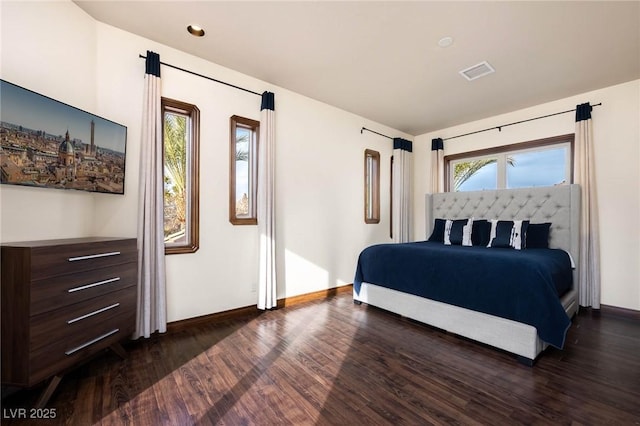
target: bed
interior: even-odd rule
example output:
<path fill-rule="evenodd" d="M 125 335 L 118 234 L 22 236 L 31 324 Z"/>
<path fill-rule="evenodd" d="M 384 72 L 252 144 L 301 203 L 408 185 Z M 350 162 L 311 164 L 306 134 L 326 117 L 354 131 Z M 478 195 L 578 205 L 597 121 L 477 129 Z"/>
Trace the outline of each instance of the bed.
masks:
<path fill-rule="evenodd" d="M 353 299 L 355 303 L 365 303 L 515 354 L 521 363 L 532 365 L 544 349 L 550 344 L 561 349 L 572 317 L 578 309 L 577 272 L 572 266 L 578 263 L 580 191 L 578 184 L 547 187 L 431 194 L 426 194 L 426 238 L 432 236 L 434 224 L 442 225 L 444 219 L 455 221 L 472 218 L 476 233 L 475 222 L 498 220 L 522 225 L 521 221 L 536 224 L 551 223 L 548 236 L 548 249 L 526 248 L 519 250 L 498 247 L 486 248 L 483 242 L 471 247 L 446 245 L 427 241 L 402 244 L 381 244 L 366 248 L 360 255 L 354 281 Z M 461 287 L 465 275 L 457 276 L 462 269 L 470 269 L 475 278 L 466 279 L 467 287 Z M 480 293 L 487 293 L 489 300 L 478 301 Z M 433 292 L 432 288 L 439 288 L 450 295 Z M 492 263 L 494 258 L 501 258 L 495 267 Z"/>

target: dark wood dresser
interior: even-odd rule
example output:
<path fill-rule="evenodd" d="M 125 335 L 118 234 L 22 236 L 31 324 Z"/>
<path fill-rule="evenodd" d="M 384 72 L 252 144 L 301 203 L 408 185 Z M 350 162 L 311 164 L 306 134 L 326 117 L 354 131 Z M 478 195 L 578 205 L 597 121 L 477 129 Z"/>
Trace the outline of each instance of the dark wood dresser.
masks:
<path fill-rule="evenodd" d="M 52 379 L 38 404 L 45 405 L 65 371 L 100 351 L 110 347 L 120 355 L 125 355 L 119 342 L 129 337 L 135 329 L 137 294 L 137 248 L 136 239 L 90 237 L 85 238 L 7 243 L 1 245 L 1 372 L 3 385 L 30 387 L 46 380 Z"/>

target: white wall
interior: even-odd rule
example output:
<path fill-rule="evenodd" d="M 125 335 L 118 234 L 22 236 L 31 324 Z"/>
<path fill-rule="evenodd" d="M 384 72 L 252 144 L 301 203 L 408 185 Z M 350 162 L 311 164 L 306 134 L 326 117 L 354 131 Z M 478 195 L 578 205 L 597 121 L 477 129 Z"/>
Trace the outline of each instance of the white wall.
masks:
<path fill-rule="evenodd" d="M 415 239 L 425 239 L 424 206 L 424 194 L 430 191 L 430 155 L 431 139 L 438 137 L 445 138 L 574 108 L 579 103 L 589 102 L 593 104 L 602 102 L 602 106 L 595 107 L 592 112 L 594 132 L 597 185 L 600 212 L 602 279 L 602 304 L 640 310 L 640 239 L 635 228 L 640 219 L 640 80 L 629 82 L 498 116 L 421 135 L 415 138 L 414 149 L 417 164 L 424 165 L 415 168 Z M 445 141 L 445 155 L 572 133 L 575 131 L 575 114 L 570 113 L 503 128 L 501 132 L 495 130 Z"/>
<path fill-rule="evenodd" d="M 1 21 L 0 78 L 90 112 L 95 112 L 96 91 L 95 86 L 96 71 L 95 58 L 95 21 L 70 2 L 52 4 L 0 2 Z M 4 242 L 24 240 L 75 237 L 84 236 L 91 232 L 94 195 L 71 190 L 58 190 L 0 185 L 0 240 Z M 64 135 L 65 129 L 63 123 L 59 133 Z"/>
<path fill-rule="evenodd" d="M 161 60 L 259 92 L 266 90 L 274 92 L 276 101 L 276 226 L 278 261 L 278 298 L 287 297 L 335 287 L 352 281 L 358 254 L 366 245 L 389 241 L 389 159 L 392 152 L 392 141 L 360 130 L 364 126 L 391 136 L 410 137 L 395 130 L 192 56 L 95 21 L 71 3 L 51 3 L 2 5 L 2 78 L 91 111 L 128 127 L 125 196 L 120 196 L 25 188 L 2 186 L 2 241 L 92 235 L 132 237 L 136 235 L 140 127 L 142 104 L 144 61 L 137 56 L 149 49 L 161 54 Z M 200 162 L 200 250 L 194 254 L 167 256 L 167 277 L 168 319 L 173 321 L 255 304 L 257 275 L 257 226 L 232 226 L 228 220 L 228 179 L 229 119 L 233 114 L 259 120 L 260 97 L 162 66 L 162 92 L 164 96 L 198 105 L 201 115 Z M 365 147 L 381 152 L 381 224 L 363 224 L 363 161 Z M 39 67 L 31 79 L 21 77 L 22 46 L 33 49 L 32 57 L 41 56 L 49 39 L 58 39 L 63 55 L 51 55 L 47 68 Z M 31 23 L 36 16 L 53 17 L 47 26 L 34 28 L 29 42 L 23 42 L 23 33 L 4 30 L 6 22 L 18 28 Z M 51 216 L 39 214 L 57 205 L 66 206 L 71 203 L 74 229 L 65 228 L 66 212 Z M 48 68 L 57 69 L 65 62 L 75 63 L 74 73 L 49 73 Z M 65 93 L 77 87 L 78 80 L 85 95 L 79 98 L 64 98 Z M 88 39 L 71 32 L 79 27 L 89 35 Z M 33 218 L 23 215 L 22 210 L 36 211 Z M 14 47 L 9 51 L 4 51 L 7 44 Z"/>

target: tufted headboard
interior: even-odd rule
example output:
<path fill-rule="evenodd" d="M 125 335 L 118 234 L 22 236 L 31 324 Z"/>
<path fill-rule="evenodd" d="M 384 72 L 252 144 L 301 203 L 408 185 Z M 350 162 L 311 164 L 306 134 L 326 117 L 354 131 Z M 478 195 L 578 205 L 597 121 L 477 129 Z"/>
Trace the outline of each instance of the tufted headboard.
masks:
<path fill-rule="evenodd" d="M 435 218 L 452 219 L 472 218 L 479 219 L 524 220 L 528 219 L 533 223 L 551 222 L 549 248 L 560 248 L 569 252 L 577 265 L 579 254 L 580 186 L 574 184 L 545 187 L 539 187 L 515 189 L 439 193 L 426 195 L 426 238 L 431 235 Z"/>

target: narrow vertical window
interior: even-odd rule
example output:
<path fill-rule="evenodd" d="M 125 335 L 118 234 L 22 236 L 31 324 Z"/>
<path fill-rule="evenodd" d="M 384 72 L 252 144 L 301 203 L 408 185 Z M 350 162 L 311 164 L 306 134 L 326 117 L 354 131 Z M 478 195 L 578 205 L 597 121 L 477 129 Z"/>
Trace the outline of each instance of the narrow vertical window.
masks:
<path fill-rule="evenodd" d="M 257 121 L 233 115 L 230 120 L 230 158 L 229 221 L 235 225 L 257 225 L 257 210 L 256 206 L 257 190 L 257 157 L 259 126 L 259 122 Z"/>
<path fill-rule="evenodd" d="M 394 162 L 394 158 L 393 154 L 390 158 L 390 189 L 389 206 L 390 218 L 389 222 L 390 234 L 390 238 L 393 239 L 393 183 Z"/>
<path fill-rule="evenodd" d="M 380 219 L 380 156 L 379 152 L 367 149 L 365 150 L 364 165 L 364 181 L 365 185 L 364 190 L 364 215 L 365 223 L 379 223 Z"/>
<path fill-rule="evenodd" d="M 178 101 L 162 98 L 163 127 L 164 195 L 164 232 L 165 254 L 192 253 L 198 250 L 199 245 L 199 112 L 197 106 Z"/>

